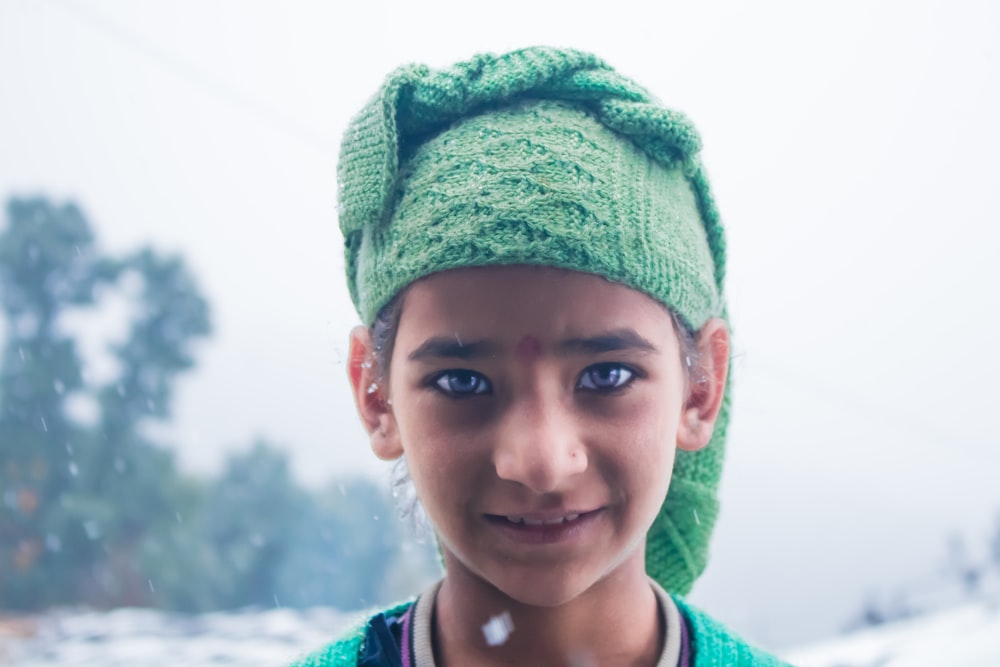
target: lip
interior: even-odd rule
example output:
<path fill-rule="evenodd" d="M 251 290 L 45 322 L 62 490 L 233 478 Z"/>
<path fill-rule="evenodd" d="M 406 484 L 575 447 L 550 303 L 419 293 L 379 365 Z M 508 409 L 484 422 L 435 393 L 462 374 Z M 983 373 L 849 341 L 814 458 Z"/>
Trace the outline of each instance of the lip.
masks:
<path fill-rule="evenodd" d="M 577 538 L 587 532 L 601 515 L 603 508 L 592 510 L 575 510 L 517 513 L 501 515 L 493 514 L 484 514 L 486 521 L 505 537 L 517 543 L 539 545 L 560 543 Z"/>

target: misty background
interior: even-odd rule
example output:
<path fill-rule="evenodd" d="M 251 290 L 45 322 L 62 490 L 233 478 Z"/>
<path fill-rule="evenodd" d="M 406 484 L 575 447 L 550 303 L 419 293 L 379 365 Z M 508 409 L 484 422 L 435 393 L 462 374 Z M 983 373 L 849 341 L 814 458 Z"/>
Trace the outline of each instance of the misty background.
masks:
<path fill-rule="evenodd" d="M 371 454 L 353 409 L 344 366 L 348 331 L 357 321 L 344 284 L 341 238 L 336 222 L 335 173 L 339 135 L 390 70 L 409 61 L 443 67 L 477 53 L 544 44 L 590 50 L 693 119 L 704 137 L 704 158 L 729 236 L 728 292 L 737 347 L 733 416 L 720 517 L 709 566 L 690 599 L 736 629 L 768 646 L 787 646 L 838 633 L 876 601 L 945 576 L 960 551 L 969 562 L 984 559 L 1000 518 L 996 415 L 999 340 L 1000 156 L 1000 8 L 991 2 L 699 3 L 400 3 L 128 2 L 107 0 L 0 0 L 0 198 L 47 198 L 55 206 L 76 203 L 108 256 L 129 257 L 143 247 L 182 258 L 211 311 L 211 331 L 192 343 L 193 366 L 174 380 L 171 419 L 141 424 L 141 435 L 174 451 L 179 470 L 206 477 L 225 475 L 227 463 L 261 439 L 281 447 L 297 482 L 319 494 L 334 479 L 361 476 L 389 492 L 388 470 Z M 122 367 L 107 346 L 126 342 L 137 312 L 125 300 L 105 299 L 68 327 L 79 340 L 84 383 L 113 384 Z M 85 423 L 99 412 L 83 403 L 71 417 Z M 0 345 L 11 338 L 10 324 L 0 322 Z"/>

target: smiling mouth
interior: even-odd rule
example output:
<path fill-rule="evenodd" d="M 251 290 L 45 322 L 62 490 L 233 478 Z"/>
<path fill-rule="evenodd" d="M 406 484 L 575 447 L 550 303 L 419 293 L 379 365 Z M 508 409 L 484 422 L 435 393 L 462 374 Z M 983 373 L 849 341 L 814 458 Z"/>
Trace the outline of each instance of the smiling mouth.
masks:
<path fill-rule="evenodd" d="M 486 520 L 508 539 L 518 543 L 529 545 L 542 545 L 559 543 L 580 538 L 589 532 L 602 512 L 602 508 L 582 512 L 576 511 L 554 514 L 548 512 L 544 515 L 534 514 L 523 515 L 519 514 L 505 515 L 485 514 Z"/>
<path fill-rule="evenodd" d="M 487 520 L 502 527 L 518 529 L 530 529 L 567 527 L 585 522 L 599 514 L 603 508 L 598 508 L 586 511 L 568 511 L 556 514 L 551 513 L 505 514 L 484 514 Z"/>
<path fill-rule="evenodd" d="M 533 518 L 517 515 L 508 515 L 501 517 L 511 524 L 532 526 L 555 525 L 575 521 L 581 516 L 581 513 L 569 513 L 563 516 L 547 519 L 541 519 Z"/>

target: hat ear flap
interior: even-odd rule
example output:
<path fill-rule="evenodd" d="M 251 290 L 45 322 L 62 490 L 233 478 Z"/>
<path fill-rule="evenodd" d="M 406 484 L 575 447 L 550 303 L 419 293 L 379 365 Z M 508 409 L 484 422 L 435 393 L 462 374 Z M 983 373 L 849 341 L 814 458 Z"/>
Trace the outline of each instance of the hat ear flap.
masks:
<path fill-rule="evenodd" d="M 668 592 L 686 596 L 707 565 L 711 535 L 719 513 L 718 489 L 724 457 L 730 410 L 730 384 L 727 380 L 722 404 L 709 445 L 698 451 L 677 451 L 669 490 L 660 511 L 646 535 L 646 572 Z"/>

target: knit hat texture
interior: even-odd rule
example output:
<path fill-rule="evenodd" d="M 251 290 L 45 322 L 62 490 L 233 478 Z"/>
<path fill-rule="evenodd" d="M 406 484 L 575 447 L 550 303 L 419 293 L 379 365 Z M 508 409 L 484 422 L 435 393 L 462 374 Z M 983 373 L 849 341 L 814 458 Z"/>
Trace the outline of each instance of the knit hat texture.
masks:
<path fill-rule="evenodd" d="M 463 267 L 521 264 L 552 266 L 600 275 L 648 294 L 673 309 L 692 330 L 724 312 L 725 243 L 723 229 L 699 158 L 700 138 L 683 114 L 661 107 L 649 93 L 590 54 L 571 50 L 530 48 L 500 56 L 480 55 L 444 71 L 413 64 L 396 70 L 351 124 L 343 139 L 338 170 L 341 229 L 345 238 L 346 268 L 350 293 L 363 321 L 371 325 L 380 309 L 411 282 L 436 272 Z M 711 444 L 700 452 L 677 452 L 671 485 L 662 509 L 647 536 L 646 563 L 648 573 L 670 592 L 685 594 L 706 566 L 709 540 L 718 510 L 717 494 L 729 411 L 729 387 Z"/>

